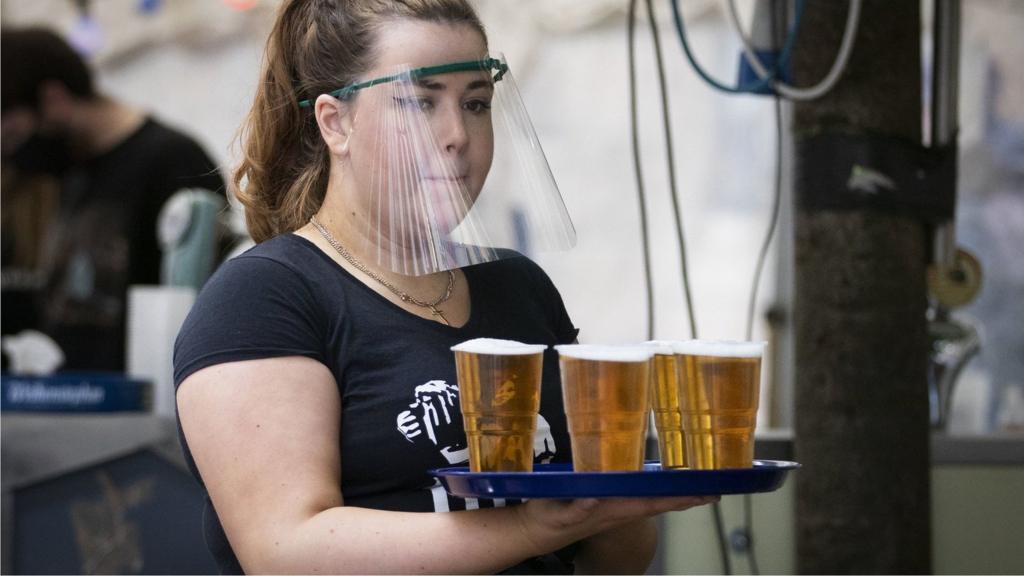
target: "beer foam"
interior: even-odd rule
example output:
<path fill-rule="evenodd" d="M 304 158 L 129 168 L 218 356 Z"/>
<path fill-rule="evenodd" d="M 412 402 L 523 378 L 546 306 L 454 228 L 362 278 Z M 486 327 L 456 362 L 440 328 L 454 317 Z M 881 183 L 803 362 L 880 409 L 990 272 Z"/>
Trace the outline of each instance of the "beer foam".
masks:
<path fill-rule="evenodd" d="M 674 346 L 682 342 L 683 341 L 667 340 L 651 340 L 643 343 L 643 346 L 651 348 L 655 355 L 674 355 Z"/>
<path fill-rule="evenodd" d="M 516 341 L 508 340 L 484 338 L 478 338 L 463 342 L 451 348 L 452 351 L 481 354 L 500 355 L 526 355 L 540 353 L 546 350 L 549 346 L 541 344 L 527 344 Z"/>
<path fill-rule="evenodd" d="M 676 354 L 682 354 L 702 356 L 741 358 L 762 358 L 767 343 L 763 341 L 704 340 L 689 340 L 687 341 L 677 342 L 673 345 L 673 349 Z"/>
<path fill-rule="evenodd" d="M 643 362 L 649 360 L 654 354 L 652 347 L 642 345 L 624 346 L 602 345 L 571 344 L 554 346 L 560 355 L 578 359 L 594 361 L 637 362 Z"/>

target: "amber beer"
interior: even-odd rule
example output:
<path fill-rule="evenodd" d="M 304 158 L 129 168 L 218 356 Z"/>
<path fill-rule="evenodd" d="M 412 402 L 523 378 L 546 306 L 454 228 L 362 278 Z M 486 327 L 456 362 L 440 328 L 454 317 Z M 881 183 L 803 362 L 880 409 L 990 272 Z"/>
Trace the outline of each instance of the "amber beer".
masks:
<path fill-rule="evenodd" d="M 452 348 L 455 354 L 460 393 L 460 401 L 470 458 L 470 469 L 474 472 L 487 472 L 532 471 L 534 436 L 539 408 L 544 345 L 530 345 L 508 340 L 477 339 L 464 342 Z"/>
<path fill-rule="evenodd" d="M 675 345 L 674 349 L 681 367 L 679 388 L 683 428 L 687 446 L 687 463 L 690 468 L 701 469 L 750 468 L 753 462 L 754 434 L 759 398 L 760 369 L 764 348 L 764 342 L 690 341 Z"/>
<path fill-rule="evenodd" d="M 574 471 L 579 472 L 632 471 L 642 470 L 647 427 L 650 410 L 650 384 L 651 350 L 646 347 L 630 346 L 561 345 L 556 347 L 560 355 L 563 400 L 571 439 Z"/>
<path fill-rule="evenodd" d="M 685 456 L 686 451 L 679 400 L 679 377 L 677 361 L 674 353 L 673 342 L 663 341 L 651 341 L 644 343 L 654 351 L 653 362 L 653 378 L 651 391 L 655 425 L 657 432 L 661 464 L 662 468 L 676 469 L 688 467 Z"/>

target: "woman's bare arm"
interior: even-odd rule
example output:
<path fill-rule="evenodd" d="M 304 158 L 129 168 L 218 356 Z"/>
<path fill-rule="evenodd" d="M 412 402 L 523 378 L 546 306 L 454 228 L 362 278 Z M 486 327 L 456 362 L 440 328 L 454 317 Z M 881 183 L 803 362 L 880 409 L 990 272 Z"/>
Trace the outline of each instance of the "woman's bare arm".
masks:
<path fill-rule="evenodd" d="M 289 357 L 220 364 L 198 371 L 180 385 L 177 396 L 181 424 L 190 449 L 234 551 L 246 572 L 305 573 L 412 573 L 495 572 L 538 554 L 550 552 L 583 538 L 669 510 L 684 509 L 706 501 L 694 498 L 565 502 L 535 499 L 522 506 L 437 514 L 392 512 L 345 506 L 341 491 L 340 400 L 332 375 L 323 365 L 309 358 Z"/>
<path fill-rule="evenodd" d="M 645 573 L 657 549 L 657 525 L 651 517 L 640 520 L 594 535 L 581 542 L 575 558 L 576 574 L 641 574 Z"/>

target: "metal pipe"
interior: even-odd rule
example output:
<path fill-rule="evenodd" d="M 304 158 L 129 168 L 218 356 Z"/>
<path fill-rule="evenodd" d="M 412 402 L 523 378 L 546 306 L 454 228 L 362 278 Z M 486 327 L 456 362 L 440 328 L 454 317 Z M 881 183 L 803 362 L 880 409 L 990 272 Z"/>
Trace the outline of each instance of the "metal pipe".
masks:
<path fill-rule="evenodd" d="M 958 113 L 961 0 L 934 0 L 933 19 L 932 97 L 930 121 L 931 146 L 955 145 L 958 132 Z M 933 261 L 940 267 L 947 269 L 954 267 L 956 246 L 954 221 L 949 221 L 936 226 L 933 241 Z"/>

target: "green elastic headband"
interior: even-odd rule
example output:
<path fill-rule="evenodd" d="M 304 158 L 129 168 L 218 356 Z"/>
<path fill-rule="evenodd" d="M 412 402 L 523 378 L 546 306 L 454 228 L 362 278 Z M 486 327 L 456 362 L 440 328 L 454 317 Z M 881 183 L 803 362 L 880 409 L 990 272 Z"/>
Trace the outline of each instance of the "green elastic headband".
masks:
<path fill-rule="evenodd" d="M 391 82 L 406 78 L 415 79 L 421 77 L 447 73 L 477 70 L 496 70 L 492 80 L 496 82 L 500 81 L 508 69 L 508 65 L 494 58 L 485 58 L 487 59 L 458 62 L 414 69 L 407 72 L 386 76 L 347 86 L 328 93 L 329 95 L 339 99 L 344 98 L 357 91 L 380 84 Z M 298 102 L 299 108 L 306 108 L 312 106 L 312 100 L 308 99 Z"/>

